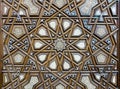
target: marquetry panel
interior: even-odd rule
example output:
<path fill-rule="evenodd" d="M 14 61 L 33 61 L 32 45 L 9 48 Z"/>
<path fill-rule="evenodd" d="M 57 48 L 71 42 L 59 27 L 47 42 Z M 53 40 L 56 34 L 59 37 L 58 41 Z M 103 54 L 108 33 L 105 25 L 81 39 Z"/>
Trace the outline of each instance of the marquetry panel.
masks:
<path fill-rule="evenodd" d="M 119 78 L 118 72 L 119 58 L 118 52 L 119 38 L 118 32 L 119 28 L 118 24 L 118 16 L 119 18 L 118 12 L 119 4 L 118 6 L 119 0 L 1 0 L 2 23 L 2 27 L 1 27 L 3 39 L 3 58 L 1 59 L 3 63 L 2 71 L 3 77 L 2 89 L 119 89 L 119 82 L 118 78 Z"/>

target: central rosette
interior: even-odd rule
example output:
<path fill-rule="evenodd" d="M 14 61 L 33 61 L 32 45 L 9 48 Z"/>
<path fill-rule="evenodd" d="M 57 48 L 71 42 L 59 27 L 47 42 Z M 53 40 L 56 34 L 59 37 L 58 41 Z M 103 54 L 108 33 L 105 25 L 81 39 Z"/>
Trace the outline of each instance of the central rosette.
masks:
<path fill-rule="evenodd" d="M 31 48 L 37 53 L 35 54 L 34 54 L 37 58 L 41 65 L 45 65 L 48 68 L 55 71 L 66 71 L 80 64 L 84 58 L 84 55 L 86 55 L 88 49 L 87 46 L 86 35 L 83 35 L 87 33 L 86 32 L 84 28 L 80 25 L 73 21 L 73 20 L 65 18 L 57 19 L 59 18 L 55 18 L 47 21 L 46 20 L 47 24 L 43 24 L 39 26 L 35 32 L 36 34 L 32 41 L 32 43 L 35 45 Z M 31 37 L 35 35 L 33 34 L 31 34 Z M 43 20 L 42 20 L 43 22 L 45 21 Z"/>
<path fill-rule="evenodd" d="M 66 44 L 64 40 L 62 38 L 58 38 L 57 41 L 56 39 L 54 45 L 56 50 L 59 51 L 63 51 L 63 49 L 65 49 Z"/>

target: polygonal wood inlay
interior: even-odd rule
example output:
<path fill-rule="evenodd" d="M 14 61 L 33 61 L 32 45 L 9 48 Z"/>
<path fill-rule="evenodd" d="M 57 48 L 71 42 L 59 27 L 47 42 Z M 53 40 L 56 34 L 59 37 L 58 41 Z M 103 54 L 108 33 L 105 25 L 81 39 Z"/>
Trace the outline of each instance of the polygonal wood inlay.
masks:
<path fill-rule="evenodd" d="M 2 35 L 1 39 L 3 42 L 1 53 L 3 53 L 3 57 L 1 59 L 3 65 L 0 65 L 0 67 L 2 70 L 2 76 L 3 80 L 0 84 L 1 89 L 118 89 L 119 87 L 119 42 L 119 15 L 118 11 L 119 5 L 119 0 L 2 0 L 1 3 L 2 26 L 1 27 Z"/>

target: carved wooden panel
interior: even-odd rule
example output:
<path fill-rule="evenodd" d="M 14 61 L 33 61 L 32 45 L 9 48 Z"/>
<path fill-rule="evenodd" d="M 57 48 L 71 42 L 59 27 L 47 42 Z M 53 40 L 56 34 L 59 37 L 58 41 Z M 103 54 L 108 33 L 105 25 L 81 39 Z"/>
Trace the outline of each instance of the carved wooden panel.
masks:
<path fill-rule="evenodd" d="M 1 40 L 3 43 L 1 53 L 3 52 L 1 69 L 2 67 L 1 85 L 1 89 L 119 89 L 119 68 L 120 63 L 119 58 L 119 20 L 118 22 L 119 15 L 118 11 L 119 5 L 119 0 L 1 0 L 1 11 L 2 17 L 1 26 L 2 36 Z"/>

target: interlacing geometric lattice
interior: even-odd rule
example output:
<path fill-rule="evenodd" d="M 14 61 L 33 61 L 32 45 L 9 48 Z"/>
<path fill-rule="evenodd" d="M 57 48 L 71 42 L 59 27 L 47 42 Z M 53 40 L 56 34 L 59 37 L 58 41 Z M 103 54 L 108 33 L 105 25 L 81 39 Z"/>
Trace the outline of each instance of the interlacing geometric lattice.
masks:
<path fill-rule="evenodd" d="M 118 64 L 119 60 L 118 55 L 118 32 L 119 28 L 118 23 L 118 0 L 2 0 L 2 28 L 3 40 L 4 46 L 3 44 L 4 51 L 2 60 L 3 62 L 3 67 L 2 71 L 3 75 L 3 80 L 2 89 L 118 89 Z"/>

